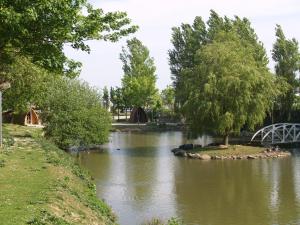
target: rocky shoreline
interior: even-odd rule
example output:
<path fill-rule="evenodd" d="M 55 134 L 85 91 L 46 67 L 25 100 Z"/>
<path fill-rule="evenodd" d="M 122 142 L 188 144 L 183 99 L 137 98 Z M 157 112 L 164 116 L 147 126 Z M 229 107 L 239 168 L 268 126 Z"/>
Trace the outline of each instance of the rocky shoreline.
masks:
<path fill-rule="evenodd" d="M 195 152 L 190 150 L 185 150 L 180 148 L 176 148 L 172 150 L 171 150 L 174 154 L 175 156 L 201 160 L 241 160 L 245 159 L 249 160 L 256 159 L 279 158 L 282 158 L 291 156 L 291 152 L 281 150 L 277 148 L 267 148 L 264 150 L 258 153 L 253 154 L 237 155 L 233 153 L 229 155 L 225 155 L 217 154 L 219 155 L 213 154 L 209 154 L 209 150 Z M 221 151 L 223 150 L 218 150 Z"/>

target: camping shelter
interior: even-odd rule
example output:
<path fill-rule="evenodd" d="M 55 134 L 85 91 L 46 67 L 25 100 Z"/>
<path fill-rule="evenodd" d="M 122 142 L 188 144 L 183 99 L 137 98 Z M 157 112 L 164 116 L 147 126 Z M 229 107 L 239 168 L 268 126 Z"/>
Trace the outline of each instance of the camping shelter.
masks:
<path fill-rule="evenodd" d="M 140 107 L 136 108 L 135 106 L 131 112 L 131 113 L 130 117 L 129 122 L 134 123 L 146 123 L 148 122 L 148 118 L 146 112 Z"/>
<path fill-rule="evenodd" d="M 13 111 L 8 111 L 3 113 L 4 121 L 8 123 L 12 123 L 17 124 L 29 126 L 38 126 L 42 124 L 41 120 L 39 116 L 39 111 L 33 108 L 29 108 L 31 109 L 26 113 L 14 114 Z"/>

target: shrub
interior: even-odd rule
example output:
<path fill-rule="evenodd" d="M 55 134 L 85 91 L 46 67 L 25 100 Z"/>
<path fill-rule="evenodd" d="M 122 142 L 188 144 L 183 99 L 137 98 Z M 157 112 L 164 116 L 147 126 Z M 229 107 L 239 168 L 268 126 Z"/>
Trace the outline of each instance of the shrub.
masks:
<path fill-rule="evenodd" d="M 100 93 L 97 89 L 90 87 L 87 83 L 77 80 L 73 80 L 62 78 L 53 81 L 48 89 L 43 106 L 42 118 L 45 125 L 45 136 L 50 138 L 60 147 L 66 149 L 72 146 L 87 146 L 97 144 L 102 144 L 108 141 L 109 131 L 111 122 L 110 115 L 101 105 L 102 100 Z"/>

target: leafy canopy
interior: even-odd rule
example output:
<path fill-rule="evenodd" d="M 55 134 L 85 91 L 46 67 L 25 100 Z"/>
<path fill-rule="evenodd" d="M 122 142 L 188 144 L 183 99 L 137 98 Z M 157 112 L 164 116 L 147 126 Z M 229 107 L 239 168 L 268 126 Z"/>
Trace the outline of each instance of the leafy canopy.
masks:
<path fill-rule="evenodd" d="M 111 87 L 110 92 L 110 101 L 112 102 L 113 106 L 113 111 L 117 110 L 119 111 L 124 109 L 125 105 L 124 101 L 124 97 L 122 88 L 118 87 L 112 88 L 114 87 Z"/>
<path fill-rule="evenodd" d="M 175 98 L 175 92 L 173 87 L 171 86 L 167 86 L 166 88 L 161 91 L 161 97 L 163 106 L 168 109 L 173 111 L 174 110 Z"/>
<path fill-rule="evenodd" d="M 102 96 L 103 102 L 103 107 L 108 110 L 110 105 L 110 98 L 108 88 L 105 86 L 103 89 L 103 98 Z"/>
<path fill-rule="evenodd" d="M 91 87 L 86 83 L 76 80 L 72 80 L 64 78 L 56 79 L 50 84 L 47 90 L 46 98 L 42 107 L 45 135 L 50 138 L 59 146 L 63 148 L 67 148 L 73 146 L 88 146 L 94 144 L 102 144 L 108 141 L 109 132 L 111 121 L 109 112 L 101 106 L 102 101 L 100 91 Z"/>
<path fill-rule="evenodd" d="M 171 42 L 174 48 L 169 50 L 169 61 L 175 92 L 176 103 L 179 107 L 184 104 L 189 94 L 189 87 L 185 85 L 184 71 L 193 67 L 197 64 L 196 57 L 197 51 L 213 41 L 220 32 L 235 33 L 240 40 L 242 45 L 246 47 L 249 46 L 252 50 L 248 52 L 250 53 L 258 65 L 263 66 L 267 66 L 268 60 L 263 44 L 259 41 L 257 36 L 248 19 L 235 16 L 234 20 L 227 17 L 220 17 L 215 11 L 211 10 L 210 17 L 206 24 L 201 17 L 196 17 L 193 24 L 183 24 L 179 27 L 172 28 L 172 37 Z"/>
<path fill-rule="evenodd" d="M 104 13 L 102 9 L 95 9 L 85 0 L 18 0 L 14 1 L 8 0 L 2 0 L 0 3 L 0 19 L 1 23 L 0 28 L 0 64 L 5 63 L 8 55 L 13 56 L 19 54 L 30 56 L 34 63 L 54 72 L 63 72 L 73 77 L 77 75 L 79 71 L 78 68 L 81 64 L 68 59 L 64 53 L 63 49 L 66 44 L 73 48 L 88 52 L 91 50 L 85 41 L 94 39 L 101 40 L 117 41 L 121 37 L 136 31 L 137 27 L 129 25 L 130 21 L 125 12 L 114 12 Z"/>
<path fill-rule="evenodd" d="M 273 46 L 272 57 L 276 63 L 275 67 L 275 71 L 278 78 L 284 79 L 289 85 L 289 86 L 285 95 L 280 97 L 277 102 L 277 109 L 279 109 L 282 115 L 280 119 L 285 122 L 290 119 L 292 109 L 295 102 L 296 101 L 295 90 L 299 85 L 297 78 L 296 79 L 297 74 L 300 70 L 300 55 L 298 43 L 294 38 L 290 40 L 286 38 L 280 25 L 276 25 L 276 35 L 277 39 Z"/>
<path fill-rule="evenodd" d="M 217 34 L 214 41 L 208 44 L 199 50 L 196 55 L 196 66 L 184 73 L 186 85 L 189 86 L 189 95 L 186 102 L 183 107 L 187 120 L 190 122 L 192 129 L 200 132 L 212 132 L 216 134 L 227 136 L 234 133 L 239 133 L 241 129 L 245 124 L 253 129 L 255 125 L 262 123 L 267 111 L 271 108 L 273 98 L 277 94 L 274 88 L 274 78 L 267 68 L 258 64 L 252 53 L 254 49 L 251 46 L 245 47 L 236 34 L 222 32 Z"/>
<path fill-rule="evenodd" d="M 5 75 L 5 79 L 10 81 L 12 87 L 3 92 L 3 110 L 12 110 L 16 113 L 20 113 L 27 112 L 31 104 L 35 103 L 35 106 L 39 106 L 43 102 L 45 98 L 45 93 L 47 89 L 48 83 L 55 77 L 54 75 L 50 76 L 46 70 L 39 67 L 34 64 L 29 60 L 25 57 L 21 56 L 17 56 L 14 61 L 8 68 Z"/>
<path fill-rule="evenodd" d="M 148 48 L 142 44 L 142 42 L 135 38 L 134 39 L 127 41 L 127 49 L 123 47 L 122 52 L 120 55 L 120 58 L 123 63 L 123 67 L 124 75 L 122 81 L 122 85 L 124 93 L 124 98 L 129 101 L 129 105 L 136 107 L 143 107 L 150 106 L 153 101 L 153 99 L 157 93 L 157 90 L 155 86 L 156 80 L 157 79 L 155 73 L 156 69 L 153 58 L 150 57 Z"/>

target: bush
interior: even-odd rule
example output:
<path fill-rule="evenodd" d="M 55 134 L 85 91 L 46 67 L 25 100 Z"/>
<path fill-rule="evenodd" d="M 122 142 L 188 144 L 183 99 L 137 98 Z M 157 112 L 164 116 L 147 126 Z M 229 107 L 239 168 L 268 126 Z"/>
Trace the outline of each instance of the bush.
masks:
<path fill-rule="evenodd" d="M 72 146 L 87 146 L 97 144 L 102 144 L 108 141 L 109 131 L 111 123 L 110 115 L 101 105 L 102 99 L 98 90 L 89 86 L 87 83 L 77 80 L 73 80 L 62 78 L 54 80 L 48 89 L 45 101 L 44 101 L 42 117 L 45 127 L 45 136 L 50 138 L 60 147 L 66 149 Z"/>

